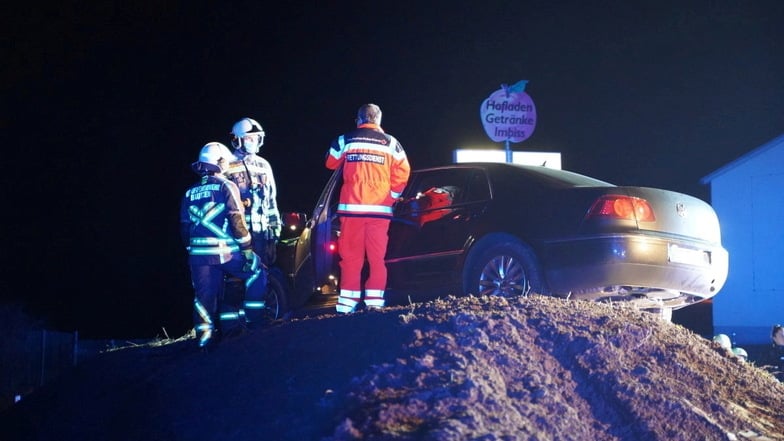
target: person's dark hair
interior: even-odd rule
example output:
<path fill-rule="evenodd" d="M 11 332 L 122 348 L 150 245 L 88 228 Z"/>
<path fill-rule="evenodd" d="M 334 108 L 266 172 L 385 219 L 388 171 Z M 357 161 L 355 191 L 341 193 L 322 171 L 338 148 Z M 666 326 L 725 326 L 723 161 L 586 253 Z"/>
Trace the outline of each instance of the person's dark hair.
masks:
<path fill-rule="evenodd" d="M 382 111 L 378 105 L 370 103 L 362 105 L 358 110 L 357 115 L 357 123 L 361 124 L 365 123 L 380 124 L 382 115 Z"/>

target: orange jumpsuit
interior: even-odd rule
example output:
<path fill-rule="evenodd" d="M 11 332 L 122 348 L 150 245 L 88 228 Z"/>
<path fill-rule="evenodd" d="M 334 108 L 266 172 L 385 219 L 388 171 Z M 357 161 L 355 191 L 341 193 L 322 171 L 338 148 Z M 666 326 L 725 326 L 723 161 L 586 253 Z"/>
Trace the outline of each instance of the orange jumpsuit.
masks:
<path fill-rule="evenodd" d="M 338 137 L 332 143 L 326 158 L 326 168 L 336 169 L 342 166 L 343 181 L 337 210 L 341 224 L 341 232 L 338 242 L 341 269 L 340 294 L 336 310 L 341 313 L 353 312 L 362 299 L 362 287 L 361 272 L 366 257 L 369 265 L 369 274 L 365 284 L 364 304 L 370 308 L 384 307 L 384 291 L 386 286 L 387 272 L 384 260 L 388 239 L 387 234 L 393 205 L 403 190 L 409 178 L 410 166 L 402 145 L 393 137 L 385 133 L 379 125 L 367 123 L 360 125 L 354 130 Z"/>

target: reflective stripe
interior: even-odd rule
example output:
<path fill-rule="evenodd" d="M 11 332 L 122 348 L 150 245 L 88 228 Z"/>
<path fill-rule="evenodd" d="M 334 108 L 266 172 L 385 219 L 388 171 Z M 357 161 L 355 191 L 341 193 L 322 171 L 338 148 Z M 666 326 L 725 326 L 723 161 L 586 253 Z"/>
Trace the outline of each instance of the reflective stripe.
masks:
<path fill-rule="evenodd" d="M 245 280 L 245 286 L 246 290 L 261 276 L 261 272 L 260 263 L 258 256 L 254 253 L 253 262 L 251 268 L 251 270 L 254 274 Z"/>
<path fill-rule="evenodd" d="M 366 290 L 365 303 L 367 307 L 371 307 L 380 308 L 385 306 L 384 294 L 384 290 Z"/>
<path fill-rule="evenodd" d="M 197 247 L 193 245 L 189 248 L 189 253 L 192 255 L 221 255 L 230 254 L 234 252 L 239 252 L 240 250 L 238 245 L 234 244 L 234 245 L 225 246 L 202 247 Z"/>
<path fill-rule="evenodd" d="M 212 321 L 209 313 L 206 309 L 198 300 L 199 299 L 194 299 L 194 308 L 201 319 L 204 325 L 212 327 Z"/>
<path fill-rule="evenodd" d="M 199 346 L 203 347 L 207 345 L 208 341 L 212 338 L 213 324 L 209 314 L 205 307 L 196 299 L 194 299 L 194 307 L 198 315 L 202 322 L 195 327 L 196 331 L 201 333 L 199 340 Z"/>
<path fill-rule="evenodd" d="M 340 148 L 339 150 L 335 151 L 334 149 L 330 149 L 329 155 L 330 154 L 335 160 L 339 159 L 345 150 L 345 139 L 344 135 L 340 135 L 337 141 Z"/>
<path fill-rule="evenodd" d="M 359 302 L 361 298 L 361 291 L 345 290 L 341 289 L 336 308 L 337 313 L 350 313 L 354 311 Z"/>
<path fill-rule="evenodd" d="M 346 153 L 350 153 L 356 150 L 367 151 L 373 151 L 378 152 L 384 154 L 393 154 L 395 150 L 390 150 L 390 145 L 375 144 L 377 143 L 360 142 L 354 141 L 349 145 L 348 149 L 345 149 Z"/>
<path fill-rule="evenodd" d="M 349 313 L 353 312 L 356 306 L 352 307 L 346 306 L 348 305 L 337 304 L 336 307 L 336 312 L 339 313 Z"/>
<path fill-rule="evenodd" d="M 240 245 L 244 244 L 249 243 L 251 242 L 251 238 L 250 234 L 248 234 L 239 239 L 235 238 L 234 237 L 234 242 Z"/>
<path fill-rule="evenodd" d="M 350 299 L 355 301 L 359 301 L 361 298 L 361 291 L 357 291 L 344 289 L 341 289 L 340 293 L 340 297 Z"/>
<path fill-rule="evenodd" d="M 380 205 L 374 205 L 352 204 L 346 204 L 340 203 L 337 208 L 338 211 L 349 212 L 358 212 L 365 213 L 369 212 L 374 213 L 385 213 L 392 214 L 392 208 L 388 206 Z"/>
<path fill-rule="evenodd" d="M 225 203 L 216 204 L 211 201 L 204 205 L 201 210 L 195 206 L 189 206 L 189 213 L 191 221 L 196 225 L 200 225 L 208 229 L 218 237 L 223 238 L 228 238 L 228 234 L 212 222 L 212 221 L 224 211 L 225 207 Z"/>
<path fill-rule="evenodd" d="M 227 243 L 227 239 L 223 239 L 214 237 L 192 237 L 190 240 L 191 245 L 200 246 L 225 246 Z"/>
<path fill-rule="evenodd" d="M 222 241 L 233 243 L 248 243 L 252 240 L 249 234 L 239 238 L 233 238 L 225 231 L 213 222 L 215 218 L 223 213 L 226 207 L 225 203 L 216 204 L 211 201 L 205 204 L 201 209 L 195 206 L 189 206 L 189 216 L 194 225 L 200 225 L 213 233 L 216 237 L 204 238 L 197 238 L 205 241 L 203 245 L 210 245 L 209 240 Z M 193 238 L 191 242 L 193 245 Z M 241 204 L 238 199 L 238 203 Z"/>
<path fill-rule="evenodd" d="M 209 341 L 212 337 L 212 327 L 210 326 L 209 328 L 205 329 L 199 329 L 203 332 L 199 340 L 199 347 L 203 347 L 206 346 Z"/>
<path fill-rule="evenodd" d="M 222 321 L 239 320 L 240 316 L 240 312 L 222 312 L 220 315 L 220 320 Z"/>
<path fill-rule="evenodd" d="M 267 304 L 263 301 L 246 301 L 245 300 L 244 305 L 246 309 L 263 309 L 266 305 Z"/>

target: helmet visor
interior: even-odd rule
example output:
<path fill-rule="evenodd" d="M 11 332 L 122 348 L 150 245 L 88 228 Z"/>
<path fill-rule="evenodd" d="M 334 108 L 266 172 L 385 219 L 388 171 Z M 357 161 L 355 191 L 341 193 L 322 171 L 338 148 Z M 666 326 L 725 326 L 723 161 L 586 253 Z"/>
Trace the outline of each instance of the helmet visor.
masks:
<path fill-rule="evenodd" d="M 237 149 L 243 149 L 249 153 L 258 153 L 259 149 L 263 144 L 264 137 L 263 133 L 255 133 L 251 134 L 246 134 L 240 137 L 234 136 L 231 141 L 232 146 Z"/>

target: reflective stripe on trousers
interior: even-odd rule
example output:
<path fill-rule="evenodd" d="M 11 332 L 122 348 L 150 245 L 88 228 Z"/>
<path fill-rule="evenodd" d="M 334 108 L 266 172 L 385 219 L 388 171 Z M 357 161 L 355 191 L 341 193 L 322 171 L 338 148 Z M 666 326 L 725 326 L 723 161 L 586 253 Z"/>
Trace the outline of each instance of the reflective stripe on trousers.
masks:
<path fill-rule="evenodd" d="M 373 290 L 369 289 L 365 291 L 365 296 L 364 300 L 365 304 L 368 308 L 382 308 L 385 306 L 384 295 L 384 290 Z"/>
<path fill-rule="evenodd" d="M 345 290 L 341 288 L 336 307 L 336 311 L 339 313 L 349 313 L 354 312 L 358 304 L 361 299 L 361 291 Z"/>

